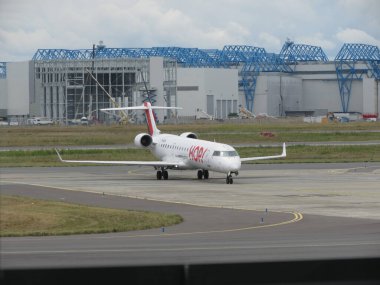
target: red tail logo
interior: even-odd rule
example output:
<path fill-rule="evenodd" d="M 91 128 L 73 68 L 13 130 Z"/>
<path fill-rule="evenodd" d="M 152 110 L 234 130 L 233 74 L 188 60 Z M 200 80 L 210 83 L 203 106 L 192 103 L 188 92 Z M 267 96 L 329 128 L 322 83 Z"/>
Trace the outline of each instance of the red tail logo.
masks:
<path fill-rule="evenodd" d="M 148 109 L 145 109 L 145 113 L 148 127 L 149 133 L 152 136 L 154 132 L 153 124 L 152 119 L 153 119 L 155 118 L 151 118 L 150 114 L 149 113 L 151 109 L 149 109 L 150 105 L 150 103 L 146 102 L 144 102 L 144 106 Z"/>

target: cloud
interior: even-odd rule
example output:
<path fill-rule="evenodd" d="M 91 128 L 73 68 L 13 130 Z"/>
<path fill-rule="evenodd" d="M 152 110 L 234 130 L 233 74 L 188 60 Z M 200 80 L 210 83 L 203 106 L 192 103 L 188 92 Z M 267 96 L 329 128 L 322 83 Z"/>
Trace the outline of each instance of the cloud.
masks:
<path fill-rule="evenodd" d="M 1 51 L 0 56 L 3 56 L 3 54 L 8 54 L 8 56 L 13 54 L 12 59 L 13 60 L 18 57 L 13 55 L 15 54 L 23 55 L 28 54 L 33 54 L 38 49 L 41 42 L 51 41 L 50 35 L 44 30 L 35 30 L 30 32 L 20 29 L 13 31 L 7 31 L 0 28 L 0 49 Z"/>
<path fill-rule="evenodd" d="M 376 0 L 339 0 L 337 3 L 337 9 L 341 11 L 341 15 L 339 25 L 344 29 L 352 28 L 364 31 L 369 34 L 378 39 L 380 39 L 380 19 L 379 15 L 380 7 L 380 1 Z"/>
<path fill-rule="evenodd" d="M 265 48 L 267 52 L 277 52 L 281 49 L 282 45 L 282 41 L 277 37 L 271 34 L 266 32 L 263 32 L 259 34 L 258 41 L 259 41 L 258 45 Z"/>
<path fill-rule="evenodd" d="M 204 46 L 210 48 L 217 48 L 222 49 L 224 45 L 229 45 L 233 44 L 238 45 L 246 44 L 249 42 L 251 35 L 250 31 L 245 27 L 239 23 L 234 21 L 231 21 L 220 27 L 213 27 L 208 31 L 204 32 L 200 31 L 200 33 L 203 33 L 202 37 L 203 37 Z"/>
<path fill-rule="evenodd" d="M 127 8 L 120 7 L 113 5 L 105 9 L 101 19 L 108 19 L 107 32 L 100 30 L 98 34 L 104 34 L 103 38 L 106 44 L 117 44 L 123 47 L 177 46 L 207 48 L 219 48 L 228 43 L 245 43 L 250 34 L 246 27 L 235 21 L 226 21 L 221 25 L 216 25 L 210 22 L 205 23 L 193 17 L 178 7 L 171 7 L 167 8 L 158 5 L 158 1 L 141 1 L 135 5 Z M 115 40 L 118 36 L 119 40 Z M 108 37 L 111 41 L 107 40 Z"/>
<path fill-rule="evenodd" d="M 350 28 L 346 28 L 339 31 L 336 35 L 336 37 L 340 42 L 345 43 L 360 43 L 374 45 L 380 47 L 380 40 L 375 38 L 364 31 L 357 29 Z"/>
<path fill-rule="evenodd" d="M 332 50 L 336 48 L 336 43 L 335 43 L 331 40 L 327 39 L 325 35 L 322 33 L 316 33 L 310 36 L 301 36 L 296 38 L 296 42 L 315 46 L 319 46 L 327 50 Z"/>
<path fill-rule="evenodd" d="M 310 1 L 298 0 L 213 0 L 205 1 L 197 0 L 189 1 L 167 0 L 68 0 L 64 1 L 54 0 L 0 0 L 0 61 L 30 59 L 38 48 L 61 48 L 68 49 L 91 48 L 93 43 L 103 40 L 108 47 L 134 47 L 177 46 L 221 49 L 224 45 L 235 44 L 263 47 L 269 52 L 279 52 L 284 41 L 288 37 L 298 43 L 320 46 L 334 56 L 338 51 L 342 42 L 361 42 L 379 45 L 380 31 L 380 18 L 378 14 L 380 7 L 380 1 L 376 0 L 314 0 Z"/>

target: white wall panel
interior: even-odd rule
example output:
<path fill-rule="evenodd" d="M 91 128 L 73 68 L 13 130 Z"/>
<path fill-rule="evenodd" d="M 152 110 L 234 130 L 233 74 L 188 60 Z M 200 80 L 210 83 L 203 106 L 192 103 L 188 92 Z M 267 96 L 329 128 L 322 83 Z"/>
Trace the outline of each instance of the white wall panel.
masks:
<path fill-rule="evenodd" d="M 5 110 L 8 108 L 8 101 L 7 92 L 8 94 L 7 87 L 7 80 L 5 79 L 0 79 L 0 109 Z"/>
<path fill-rule="evenodd" d="M 238 92 L 238 71 L 234 69 L 196 68 L 178 68 L 177 73 L 177 94 L 178 106 L 185 108 L 177 113 L 181 116 L 192 116 L 196 114 L 197 109 L 203 110 L 205 113 L 207 110 L 207 97 L 208 95 L 214 99 L 214 112 L 208 115 L 216 116 L 218 118 L 223 118 L 227 117 L 229 112 L 233 112 L 232 106 L 236 105 L 239 99 Z M 230 111 L 227 106 L 231 106 Z"/>
<path fill-rule="evenodd" d="M 341 104 L 338 85 L 337 81 L 323 80 L 303 80 L 303 110 L 327 109 L 330 111 L 341 111 Z"/>
<path fill-rule="evenodd" d="M 377 96 L 376 83 L 374 78 L 364 78 L 363 81 L 363 113 L 368 113 L 372 114 L 377 113 Z"/>
<path fill-rule="evenodd" d="M 8 115 L 29 115 L 29 99 L 30 95 L 29 70 L 29 62 L 14 62 L 12 63 L 7 63 L 7 86 L 8 108 Z"/>

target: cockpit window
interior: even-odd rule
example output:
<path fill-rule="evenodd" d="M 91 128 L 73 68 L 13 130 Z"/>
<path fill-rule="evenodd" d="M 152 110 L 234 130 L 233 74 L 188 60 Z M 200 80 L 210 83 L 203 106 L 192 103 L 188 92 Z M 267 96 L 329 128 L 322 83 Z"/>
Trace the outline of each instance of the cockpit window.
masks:
<path fill-rule="evenodd" d="M 227 157 L 231 157 L 238 156 L 237 152 L 235 151 L 214 151 L 213 156 Z"/>

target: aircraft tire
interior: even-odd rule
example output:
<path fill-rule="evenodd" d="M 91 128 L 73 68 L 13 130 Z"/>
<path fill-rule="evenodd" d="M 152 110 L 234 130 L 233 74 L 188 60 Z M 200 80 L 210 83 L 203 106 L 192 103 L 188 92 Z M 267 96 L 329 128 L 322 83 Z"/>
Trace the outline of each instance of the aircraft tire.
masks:
<path fill-rule="evenodd" d="M 209 177 L 209 171 L 208 170 L 204 170 L 203 174 L 204 178 L 204 179 L 208 179 Z"/>
<path fill-rule="evenodd" d="M 203 177 L 203 171 L 202 170 L 198 170 L 198 171 L 197 175 L 198 179 L 202 179 Z"/>
<path fill-rule="evenodd" d="M 163 171 L 163 176 L 164 180 L 168 180 L 168 171 L 164 170 L 166 171 Z"/>
<path fill-rule="evenodd" d="M 162 172 L 161 171 L 157 171 L 157 180 L 161 180 L 162 178 Z"/>

